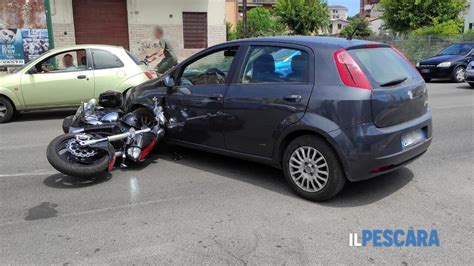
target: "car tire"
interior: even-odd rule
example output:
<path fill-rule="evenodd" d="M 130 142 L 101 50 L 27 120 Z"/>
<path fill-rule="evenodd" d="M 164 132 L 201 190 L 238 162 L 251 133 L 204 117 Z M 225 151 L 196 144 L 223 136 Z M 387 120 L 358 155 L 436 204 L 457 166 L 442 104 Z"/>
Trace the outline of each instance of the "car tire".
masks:
<path fill-rule="evenodd" d="M 452 75 L 451 76 L 451 81 L 457 83 L 464 82 L 465 80 L 465 72 L 466 68 L 463 66 L 457 66 L 453 71 Z"/>
<path fill-rule="evenodd" d="M 4 97 L 0 97 L 0 124 L 2 123 L 6 123 L 10 121 L 15 113 L 15 111 L 14 107 L 10 101 L 10 100 Z"/>
<path fill-rule="evenodd" d="M 286 179 L 290 186 L 299 196 L 312 201 L 324 201 L 330 199 L 340 192 L 346 182 L 346 178 L 337 155 L 325 140 L 313 135 L 304 135 L 293 140 L 287 147 L 283 156 L 283 169 Z"/>
<path fill-rule="evenodd" d="M 470 87 L 474 88 L 474 83 L 470 82 L 472 83 L 467 83 L 471 86 Z"/>
<path fill-rule="evenodd" d="M 427 83 L 431 81 L 431 78 L 423 78 L 426 83 Z"/>

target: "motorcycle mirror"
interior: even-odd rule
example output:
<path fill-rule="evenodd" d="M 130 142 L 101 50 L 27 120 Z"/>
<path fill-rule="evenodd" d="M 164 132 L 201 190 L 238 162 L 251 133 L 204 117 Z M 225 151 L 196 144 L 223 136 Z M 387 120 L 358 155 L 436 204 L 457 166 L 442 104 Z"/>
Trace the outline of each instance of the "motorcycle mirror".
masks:
<path fill-rule="evenodd" d="M 163 82 L 166 87 L 171 88 L 175 86 L 175 84 L 174 79 L 170 76 L 168 75 L 163 78 Z"/>

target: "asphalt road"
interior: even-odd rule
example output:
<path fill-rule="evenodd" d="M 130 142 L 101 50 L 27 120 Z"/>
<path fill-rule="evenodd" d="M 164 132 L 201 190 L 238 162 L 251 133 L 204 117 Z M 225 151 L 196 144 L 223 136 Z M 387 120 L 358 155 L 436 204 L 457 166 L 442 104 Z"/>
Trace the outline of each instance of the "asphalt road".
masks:
<path fill-rule="evenodd" d="M 14 122 L 0 126 L 0 263 L 132 263 L 189 264 L 378 264 L 471 264 L 474 259 L 473 196 L 474 90 L 462 84 L 429 83 L 430 103 L 434 119 L 434 140 L 430 149 L 421 159 L 395 172 L 367 181 L 348 184 L 336 198 L 327 203 L 311 203 L 295 196 L 286 185 L 279 171 L 269 167 L 230 158 L 184 149 L 179 151 L 183 157 L 180 161 L 173 161 L 169 151 L 159 150 L 152 156 L 154 161 L 142 169 L 116 170 L 111 177 L 87 182 L 59 174 L 48 164 L 45 154 L 46 146 L 52 138 L 60 133 L 61 119 L 72 111 L 24 113 Z M 364 229 L 437 229 L 441 247 L 349 247 L 349 233 L 359 233 Z"/>

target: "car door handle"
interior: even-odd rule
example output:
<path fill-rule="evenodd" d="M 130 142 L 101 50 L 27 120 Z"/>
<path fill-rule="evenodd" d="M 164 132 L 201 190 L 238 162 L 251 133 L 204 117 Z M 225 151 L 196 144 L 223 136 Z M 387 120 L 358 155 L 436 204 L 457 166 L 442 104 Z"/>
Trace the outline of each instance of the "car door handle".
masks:
<path fill-rule="evenodd" d="M 209 99 L 219 101 L 223 98 L 223 95 L 221 94 L 214 94 L 210 96 Z"/>
<path fill-rule="evenodd" d="M 81 75 L 77 76 L 77 79 L 85 79 L 88 77 L 85 75 Z"/>
<path fill-rule="evenodd" d="M 288 102 L 294 102 L 298 103 L 302 100 L 302 96 L 300 95 L 287 95 L 289 96 L 285 96 L 283 99 Z"/>

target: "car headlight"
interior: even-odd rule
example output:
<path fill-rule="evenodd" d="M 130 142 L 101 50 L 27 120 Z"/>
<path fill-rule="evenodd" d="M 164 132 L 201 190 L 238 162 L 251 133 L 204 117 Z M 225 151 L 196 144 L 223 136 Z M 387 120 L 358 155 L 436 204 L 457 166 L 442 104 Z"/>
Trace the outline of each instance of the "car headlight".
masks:
<path fill-rule="evenodd" d="M 438 63 L 437 67 L 450 67 L 451 66 L 451 62 L 443 62 L 439 64 Z"/>
<path fill-rule="evenodd" d="M 417 62 L 416 64 L 416 68 L 417 66 L 419 69 L 420 65 L 420 62 Z"/>

